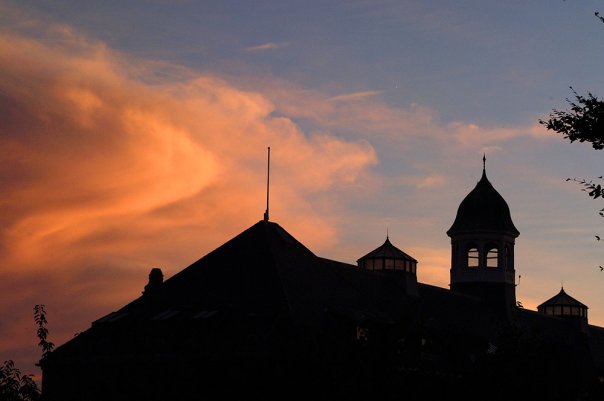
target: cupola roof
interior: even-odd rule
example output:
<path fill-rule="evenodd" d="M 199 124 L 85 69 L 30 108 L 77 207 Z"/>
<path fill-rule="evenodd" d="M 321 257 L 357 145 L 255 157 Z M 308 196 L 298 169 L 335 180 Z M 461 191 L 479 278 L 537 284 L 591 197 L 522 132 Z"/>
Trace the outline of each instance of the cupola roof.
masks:
<path fill-rule="evenodd" d="M 483 169 L 482 177 L 475 187 L 464 199 L 459 206 L 455 220 L 451 228 L 446 232 L 450 236 L 461 232 L 484 231 L 491 231 L 506 232 L 511 234 L 516 237 L 519 233 L 512 220 L 508 205 L 504 199 L 491 184 L 487 178 L 485 169 Z"/>
<path fill-rule="evenodd" d="M 417 263 L 417 260 L 412 257 L 396 247 L 390 242 L 388 236 L 384 243 L 380 246 L 359 259 L 358 261 L 369 259 L 399 259 L 406 260 L 412 262 Z"/>
<path fill-rule="evenodd" d="M 569 295 L 565 292 L 563 286 L 559 293 L 553 297 L 539 305 L 537 308 L 539 310 L 547 306 L 573 306 L 588 309 L 588 307 L 579 301 Z"/>

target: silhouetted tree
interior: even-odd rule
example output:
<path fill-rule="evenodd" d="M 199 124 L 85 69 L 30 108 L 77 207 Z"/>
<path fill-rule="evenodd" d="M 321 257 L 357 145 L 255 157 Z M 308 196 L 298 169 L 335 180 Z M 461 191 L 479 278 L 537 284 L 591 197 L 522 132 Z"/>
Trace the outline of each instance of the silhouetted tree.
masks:
<path fill-rule="evenodd" d="M 42 359 L 46 357 L 50 353 L 54 347 L 54 343 L 47 341 L 48 331 L 47 327 L 48 322 L 46 318 L 46 313 L 44 304 L 38 304 L 34 306 L 34 321 L 38 327 L 37 332 L 37 336 L 39 340 L 38 344 L 42 351 Z"/>
<path fill-rule="evenodd" d="M 540 124 L 545 125 L 547 129 L 561 134 L 572 142 L 577 141 L 591 143 L 593 148 L 597 150 L 604 150 L 604 100 L 597 97 L 590 92 L 585 96 L 579 94 L 571 87 L 575 100 L 566 99 L 570 106 L 570 110 L 553 110 L 548 120 L 539 120 Z M 604 18 L 596 10 L 595 15 L 600 21 L 604 22 Z M 599 192 L 590 192 L 590 196 L 594 196 L 594 194 L 602 195 L 601 188 Z"/>
<path fill-rule="evenodd" d="M 39 400 L 40 392 L 31 375 L 22 375 L 19 369 L 15 368 L 13 360 L 6 360 L 0 368 L 0 400 L 5 401 L 35 401 Z"/>
<path fill-rule="evenodd" d="M 593 148 L 597 150 L 604 150 L 604 100 L 598 98 L 589 92 L 587 96 L 579 95 L 571 86 L 571 90 L 575 96 L 575 101 L 567 100 L 570 106 L 570 110 L 561 111 L 559 110 L 553 110 L 548 121 L 539 120 L 540 124 L 545 125 L 548 130 L 552 130 L 563 135 L 567 139 L 571 142 L 577 141 L 591 143 Z"/>
<path fill-rule="evenodd" d="M 0 401 L 39 401 L 41 393 L 31 374 L 27 375 L 22 375 L 19 369 L 15 367 L 13 360 L 6 360 L 0 367 Z M 42 350 L 42 358 L 46 357 L 54 347 L 53 343 L 47 340 L 48 334 L 46 313 L 44 305 L 40 304 L 34 306 L 34 320 L 38 328 L 36 333 L 39 340 L 38 344 Z"/>
<path fill-rule="evenodd" d="M 600 99 L 589 91 L 586 97 L 579 94 L 571 87 L 575 100 L 566 99 L 570 106 L 570 110 L 553 110 L 548 120 L 539 120 L 540 124 L 545 125 L 547 129 L 561 134 L 572 142 L 577 141 L 591 143 L 593 148 L 597 150 L 604 150 L 604 100 Z M 604 23 L 604 18 L 596 10 L 595 15 L 600 21 Z M 597 194 L 602 195 L 601 188 L 599 192 L 590 192 L 590 196 Z"/>

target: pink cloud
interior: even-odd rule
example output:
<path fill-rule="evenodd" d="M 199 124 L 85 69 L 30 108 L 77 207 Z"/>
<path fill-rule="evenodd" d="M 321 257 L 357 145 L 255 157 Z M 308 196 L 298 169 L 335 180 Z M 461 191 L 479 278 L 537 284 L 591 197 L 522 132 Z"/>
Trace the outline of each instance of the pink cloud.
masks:
<path fill-rule="evenodd" d="M 0 181 L 3 185 L 0 243 L 4 258 L 0 282 L 0 315 L 11 325 L 0 325 L 0 358 L 32 361 L 36 355 L 31 309 L 35 303 L 47 303 L 51 325 L 51 340 L 60 343 L 86 327 L 90 321 L 139 295 L 150 267 L 161 266 L 168 277 L 261 218 L 264 210 L 266 145 L 273 147 L 272 216 L 314 250 L 337 242 L 337 230 L 313 209 L 308 197 L 344 185 L 354 185 L 365 178 L 367 167 L 377 162 L 375 152 L 366 141 L 347 141 L 327 133 L 306 135 L 290 118 L 271 116 L 276 106 L 261 93 L 242 90 L 221 79 L 188 71 L 178 81 L 158 81 L 158 70 L 171 67 L 125 57 L 100 44 L 83 39 L 69 29 L 52 29 L 47 34 L 56 39 L 41 41 L 14 33 L 0 33 L 0 106 L 2 133 L 0 140 Z"/>
<path fill-rule="evenodd" d="M 245 48 L 244 50 L 250 52 L 262 51 L 271 50 L 277 49 L 289 46 L 289 43 L 280 43 L 268 42 L 263 44 L 262 44 Z"/>
<path fill-rule="evenodd" d="M 383 93 L 385 91 L 377 91 L 366 91 L 350 93 L 343 94 L 337 95 L 326 100 L 334 102 L 350 101 L 354 101 L 368 98 L 377 96 Z"/>

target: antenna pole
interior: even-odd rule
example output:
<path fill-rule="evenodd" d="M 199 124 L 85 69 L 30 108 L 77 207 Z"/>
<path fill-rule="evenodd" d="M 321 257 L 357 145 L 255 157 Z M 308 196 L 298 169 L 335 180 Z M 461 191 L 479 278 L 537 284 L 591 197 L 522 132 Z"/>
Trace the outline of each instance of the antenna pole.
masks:
<path fill-rule="evenodd" d="M 270 145 L 268 148 L 267 169 L 267 185 L 266 206 L 266 210 L 264 214 L 264 221 L 268 221 L 269 219 L 269 199 L 270 179 Z"/>

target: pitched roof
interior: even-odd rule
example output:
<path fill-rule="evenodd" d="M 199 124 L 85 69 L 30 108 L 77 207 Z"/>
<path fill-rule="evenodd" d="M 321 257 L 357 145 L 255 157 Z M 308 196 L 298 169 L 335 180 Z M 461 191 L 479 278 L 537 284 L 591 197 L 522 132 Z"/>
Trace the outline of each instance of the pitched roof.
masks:
<path fill-rule="evenodd" d="M 583 308 L 588 309 L 588 307 L 579 301 L 567 294 L 562 287 L 559 293 L 553 297 L 544 302 L 537 307 L 539 311 L 542 307 L 549 306 L 577 306 Z"/>
<path fill-rule="evenodd" d="M 412 257 L 401 250 L 392 244 L 387 237 L 384 243 L 380 246 L 357 260 L 359 261 L 369 259 L 382 259 L 386 258 L 393 259 L 401 259 L 417 263 L 417 260 Z"/>
<path fill-rule="evenodd" d="M 192 264 L 164 282 L 155 291 L 146 293 L 122 308 L 96 321 L 94 325 L 136 320 L 177 320 L 202 319 L 209 315 L 229 313 L 263 315 L 286 313 L 293 319 L 311 326 L 327 311 L 339 314 L 358 317 L 362 320 L 396 321 L 401 319 L 408 309 L 405 287 L 395 279 L 363 271 L 355 266 L 318 257 L 280 226 L 274 222 L 260 221 L 240 234 Z"/>

